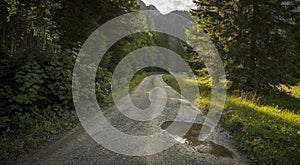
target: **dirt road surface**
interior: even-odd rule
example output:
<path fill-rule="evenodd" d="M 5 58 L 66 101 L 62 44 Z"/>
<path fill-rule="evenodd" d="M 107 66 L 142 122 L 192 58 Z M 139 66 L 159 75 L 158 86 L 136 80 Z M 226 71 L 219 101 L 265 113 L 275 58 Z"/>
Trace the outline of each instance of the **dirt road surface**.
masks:
<path fill-rule="evenodd" d="M 46 145 L 42 145 L 36 152 L 23 155 L 13 164 L 39 164 L 43 165 L 48 164 L 74 164 L 127 165 L 133 165 L 137 164 L 148 165 L 171 165 L 176 164 L 180 165 L 207 164 L 247 164 L 247 160 L 239 153 L 234 145 L 232 140 L 226 131 L 219 127 L 215 128 L 215 130 L 205 142 L 197 141 L 197 134 L 201 128 L 201 124 L 205 117 L 193 104 L 186 100 L 179 94 L 165 83 L 162 79 L 162 75 L 154 75 L 144 79 L 139 86 L 134 89 L 131 96 L 132 101 L 137 107 L 146 108 L 150 105 L 149 96 L 149 92 L 154 86 L 163 88 L 168 95 L 166 106 L 163 112 L 157 117 L 150 121 L 144 122 L 136 121 L 128 118 L 118 111 L 116 107 L 114 106 L 105 111 L 105 116 L 112 125 L 124 133 L 136 135 L 148 135 L 165 130 L 174 135 L 174 139 L 178 142 L 170 148 L 154 155 L 142 156 L 129 156 L 115 153 L 103 147 L 93 140 L 86 132 L 80 124 L 70 131 L 66 133 L 59 139 Z M 194 124 L 189 132 L 185 136 L 180 135 L 181 127 L 183 128 L 186 123 L 182 122 L 173 122 L 177 115 L 180 104 L 187 110 L 198 115 L 196 120 L 198 124 Z M 176 129 L 168 130 L 166 127 L 172 123 L 176 124 Z M 116 145 L 123 142 L 116 142 Z"/>

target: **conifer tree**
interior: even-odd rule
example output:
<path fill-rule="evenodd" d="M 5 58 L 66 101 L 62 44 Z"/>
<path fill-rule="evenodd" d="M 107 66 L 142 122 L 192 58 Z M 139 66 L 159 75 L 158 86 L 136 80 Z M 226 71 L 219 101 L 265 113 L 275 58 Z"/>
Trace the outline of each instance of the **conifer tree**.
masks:
<path fill-rule="evenodd" d="M 295 40 L 290 36 L 295 25 L 295 19 L 298 13 L 292 12 L 299 4 L 299 2 L 293 1 L 275 0 L 277 1 L 269 0 L 264 1 L 244 0 L 194 0 L 198 8 L 192 11 L 193 16 L 198 16 L 197 25 L 204 30 L 215 44 L 224 62 L 228 79 L 232 81 L 231 89 L 238 89 L 239 91 L 254 92 L 263 92 L 270 91 L 278 85 L 283 84 L 289 85 L 293 83 L 292 74 L 295 68 L 291 67 L 296 65 L 297 53 L 295 50 Z"/>

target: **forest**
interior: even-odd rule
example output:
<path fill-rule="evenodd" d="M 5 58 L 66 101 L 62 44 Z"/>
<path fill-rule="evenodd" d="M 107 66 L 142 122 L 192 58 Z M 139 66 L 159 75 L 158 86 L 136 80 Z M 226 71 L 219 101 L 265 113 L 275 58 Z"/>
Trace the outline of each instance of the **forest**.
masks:
<path fill-rule="evenodd" d="M 171 13 L 180 15 L 192 21 L 207 34 L 216 47 L 224 64 L 227 81 L 227 98 L 224 112 L 220 123 L 233 137 L 238 146 L 240 151 L 246 155 L 252 163 L 265 164 L 300 164 L 300 144 L 300 16 L 298 11 L 300 2 L 292 0 L 267 0 L 263 1 L 243 0 L 193 0 L 197 8 L 189 11 L 175 11 Z M 0 155 L 1 163 L 16 159 L 22 153 L 34 151 L 39 145 L 52 139 L 60 134 L 73 128 L 79 123 L 74 109 L 72 93 L 72 74 L 77 55 L 81 47 L 90 34 L 103 24 L 112 19 L 127 13 L 143 10 L 148 8 L 143 2 L 134 0 L 32 0 L 28 1 L 12 0 L 0 0 L 0 68 Z M 100 64 L 96 75 L 95 88 L 96 95 L 101 107 L 110 106 L 112 102 L 111 89 L 111 80 L 112 74 L 120 60 L 133 51 L 146 46 L 159 46 L 172 50 L 177 53 L 187 61 L 197 76 L 197 82 L 193 82 L 203 91 L 203 99 L 199 104 L 200 110 L 207 111 L 209 92 L 211 88 L 211 82 L 203 61 L 191 47 L 177 38 L 160 33 L 150 31 L 142 33 L 137 33 L 127 36 L 113 45 L 105 55 Z M 130 89 L 134 88 L 147 76 L 159 73 L 165 74 L 163 80 L 180 93 L 178 85 L 172 76 L 160 68 L 153 67 L 144 69 L 136 74 L 131 83 Z M 146 24 L 142 20 L 135 20 L 135 24 Z M 153 6 L 148 9 L 157 9 Z"/>

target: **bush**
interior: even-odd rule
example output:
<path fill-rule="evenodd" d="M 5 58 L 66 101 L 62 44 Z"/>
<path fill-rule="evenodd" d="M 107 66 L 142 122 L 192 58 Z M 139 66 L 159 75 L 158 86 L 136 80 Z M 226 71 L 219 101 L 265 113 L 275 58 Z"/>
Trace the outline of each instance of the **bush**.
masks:
<path fill-rule="evenodd" d="M 0 100 L 0 120 L 0 149 L 1 159 L 4 160 L 11 158 L 18 153 L 29 149 L 38 144 L 41 140 L 49 137 L 49 134 L 56 134 L 59 130 L 70 126 L 70 123 L 75 122 L 75 116 L 72 98 L 72 73 L 76 55 L 69 53 L 64 53 L 54 54 L 43 51 L 31 50 L 29 51 L 12 54 L 0 60 L 1 65 Z M 96 78 L 96 90 L 101 102 L 107 104 L 109 101 L 109 81 L 110 73 L 103 69 L 98 69 L 102 72 L 98 72 Z"/>

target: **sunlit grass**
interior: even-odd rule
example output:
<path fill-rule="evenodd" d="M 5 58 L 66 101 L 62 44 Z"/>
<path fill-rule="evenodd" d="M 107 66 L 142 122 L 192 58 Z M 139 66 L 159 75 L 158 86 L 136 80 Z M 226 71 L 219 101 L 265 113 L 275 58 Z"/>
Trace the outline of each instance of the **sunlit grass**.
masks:
<path fill-rule="evenodd" d="M 134 90 L 144 79 L 145 78 L 149 76 L 158 74 L 162 74 L 164 72 L 147 72 L 142 70 L 138 72 L 132 77 L 131 81 L 130 79 L 129 88 L 125 88 L 119 89 L 115 91 L 114 91 L 113 95 L 115 99 L 116 98 L 119 99 L 123 97 Z M 111 106 L 110 104 L 109 106 Z"/>
<path fill-rule="evenodd" d="M 229 97 L 228 100 L 229 104 L 232 103 L 232 104 L 241 105 L 247 106 L 247 107 L 252 109 L 258 112 L 264 113 L 273 117 L 279 118 L 287 122 L 289 122 L 297 124 L 300 126 L 300 115 L 298 114 L 293 113 L 287 110 L 281 109 L 277 108 L 279 107 L 259 105 L 251 101 L 239 98 L 233 97 Z"/>
<path fill-rule="evenodd" d="M 230 131 L 234 138 L 238 143 L 241 149 L 245 151 L 254 162 L 276 164 L 297 164 L 300 160 L 298 157 L 300 154 L 300 137 L 299 133 L 300 127 L 300 115 L 285 109 L 281 109 L 276 106 L 267 106 L 237 97 L 229 96 L 227 102 L 223 115 L 222 122 L 223 127 Z"/>
<path fill-rule="evenodd" d="M 292 95 L 293 96 L 297 98 L 300 98 L 300 85 L 292 87 L 291 91 Z"/>
<path fill-rule="evenodd" d="M 142 71 L 139 72 L 135 74 L 133 78 L 131 80 L 129 86 L 129 91 L 131 91 L 141 83 L 144 79 L 145 78 L 152 75 L 162 74 L 165 72 L 147 72 L 142 70 Z"/>
<path fill-rule="evenodd" d="M 289 93 L 290 93 L 290 95 L 296 98 L 300 98 L 300 82 L 297 86 L 293 86 L 290 88 L 289 88 L 286 86 L 282 85 L 278 87 L 280 89 Z"/>
<path fill-rule="evenodd" d="M 263 96 L 262 101 L 256 100 L 246 99 L 230 94 L 227 95 L 226 104 L 220 123 L 233 137 L 242 152 L 246 153 L 251 162 L 261 164 L 300 164 L 300 112 L 300 85 L 295 86 L 290 89 L 286 87 L 280 87 L 285 91 L 290 93 L 289 95 L 269 96 Z M 202 92 L 198 104 L 201 111 L 206 112 L 208 111 L 210 100 L 210 80 L 206 78 L 198 78 L 197 82 L 194 80 L 185 80 L 185 81 L 194 85 L 196 82 L 199 86 L 200 92 Z M 167 75 L 163 78 L 172 88 L 175 80 Z"/>
<path fill-rule="evenodd" d="M 201 111 L 205 112 L 205 109 L 208 107 L 209 100 L 208 100 L 210 96 L 210 80 L 207 80 L 206 77 L 204 82 L 204 78 L 194 77 L 196 78 L 188 78 L 187 75 L 186 75 L 179 73 L 172 74 L 174 75 L 168 74 L 164 75 L 163 78 L 164 81 L 179 93 L 180 93 L 184 95 L 185 98 L 194 98 L 193 100 L 189 99 L 189 101 L 202 106 L 199 106 Z M 184 85 L 185 94 L 182 93 L 182 92 L 178 83 L 178 81 L 181 81 Z M 195 90 L 194 92 L 195 87 L 198 87 L 200 96 L 198 95 L 195 96 Z M 205 107 L 207 107 L 206 108 L 202 108 Z M 177 77 L 177 81 L 176 79 Z"/>

